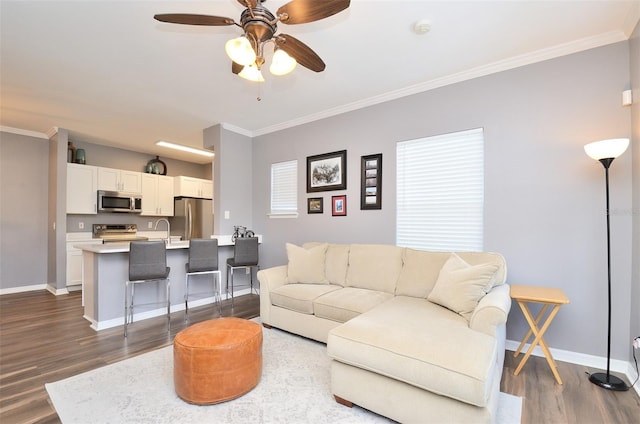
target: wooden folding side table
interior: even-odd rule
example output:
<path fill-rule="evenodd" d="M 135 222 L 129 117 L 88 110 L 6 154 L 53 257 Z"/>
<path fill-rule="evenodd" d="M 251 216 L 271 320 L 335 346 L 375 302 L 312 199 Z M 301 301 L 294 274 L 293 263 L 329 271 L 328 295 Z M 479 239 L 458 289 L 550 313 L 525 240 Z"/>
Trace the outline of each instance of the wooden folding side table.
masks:
<path fill-rule="evenodd" d="M 563 304 L 569 303 L 569 299 L 562 290 L 554 288 L 518 285 L 510 285 L 510 294 L 511 298 L 517 301 L 530 328 L 514 354 L 516 358 L 533 333 L 534 338 L 528 350 L 522 359 L 513 374 L 518 375 L 529 358 L 535 347 L 539 344 L 543 352 L 557 382 L 562 385 L 562 381 L 558 372 L 556 364 L 548 347 L 543 337 L 549 326 Z M 526 303 L 538 303 L 544 305 L 538 314 L 534 319 Z M 553 307 L 541 327 L 538 326 L 548 310 L 552 305 Z"/>

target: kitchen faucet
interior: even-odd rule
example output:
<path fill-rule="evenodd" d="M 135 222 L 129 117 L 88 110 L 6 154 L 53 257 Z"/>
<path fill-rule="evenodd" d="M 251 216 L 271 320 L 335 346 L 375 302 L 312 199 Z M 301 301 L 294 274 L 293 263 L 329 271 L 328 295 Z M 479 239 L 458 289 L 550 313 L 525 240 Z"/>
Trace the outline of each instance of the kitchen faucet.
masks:
<path fill-rule="evenodd" d="M 161 218 L 157 220 L 155 224 L 154 230 L 157 230 L 158 226 L 159 223 L 163 221 L 166 222 L 167 226 L 167 236 L 165 241 L 167 245 L 171 243 L 170 228 L 170 224 L 167 218 Z"/>

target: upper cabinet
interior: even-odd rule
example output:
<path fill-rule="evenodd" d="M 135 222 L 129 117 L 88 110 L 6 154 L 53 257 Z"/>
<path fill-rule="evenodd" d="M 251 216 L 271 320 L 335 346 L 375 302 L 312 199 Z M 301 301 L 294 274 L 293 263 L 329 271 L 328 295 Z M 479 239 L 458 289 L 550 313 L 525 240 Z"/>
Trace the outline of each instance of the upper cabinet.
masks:
<path fill-rule="evenodd" d="M 142 172 L 123 170 L 108 168 L 98 167 L 98 190 L 127 192 L 126 193 L 138 194 L 142 193 Z"/>
<path fill-rule="evenodd" d="M 142 173 L 142 216 L 174 216 L 174 178 L 166 176 Z"/>
<path fill-rule="evenodd" d="M 213 199 L 213 181 L 196 178 L 183 176 L 179 176 L 174 178 L 174 196 L 179 197 L 189 197 L 209 199 Z"/>
<path fill-rule="evenodd" d="M 97 214 L 97 201 L 98 171 L 96 166 L 68 163 L 67 168 L 67 214 Z"/>

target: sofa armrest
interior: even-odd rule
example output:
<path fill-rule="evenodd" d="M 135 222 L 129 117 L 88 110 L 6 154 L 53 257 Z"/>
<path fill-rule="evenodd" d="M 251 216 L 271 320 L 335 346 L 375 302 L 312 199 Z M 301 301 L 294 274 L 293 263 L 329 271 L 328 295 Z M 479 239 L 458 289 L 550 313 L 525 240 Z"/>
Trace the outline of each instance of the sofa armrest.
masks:
<path fill-rule="evenodd" d="M 271 306 L 270 293 L 273 290 L 287 283 L 287 271 L 288 267 L 285 265 L 260 270 L 257 274 L 260 285 L 260 316 L 263 324 L 270 324 L 270 315 L 269 315 Z"/>
<path fill-rule="evenodd" d="M 510 289 L 508 284 L 502 284 L 494 288 L 480 300 L 470 319 L 469 324 L 470 328 L 487 334 L 496 337 L 498 327 L 506 324 L 507 319 L 511 306 Z"/>

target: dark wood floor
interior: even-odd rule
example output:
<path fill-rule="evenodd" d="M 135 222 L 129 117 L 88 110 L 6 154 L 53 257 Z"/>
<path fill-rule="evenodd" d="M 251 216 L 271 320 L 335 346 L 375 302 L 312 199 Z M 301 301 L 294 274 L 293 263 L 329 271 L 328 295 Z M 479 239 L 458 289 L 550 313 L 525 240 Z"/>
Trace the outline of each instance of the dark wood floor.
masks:
<path fill-rule="evenodd" d="M 90 329 L 87 321 L 83 320 L 80 293 L 58 296 L 42 291 L 0 296 L 0 423 L 57 423 L 59 420 L 44 388 L 44 384 L 62 379 L 171 344 L 176 333 L 186 327 L 183 311 L 172 314 L 170 333 L 166 331 L 166 318 L 160 317 L 135 323 L 130 327 L 128 339 L 123 338 L 122 327 L 96 332 Z M 507 352 L 501 390 L 524 398 L 522 423 L 640 423 L 640 400 L 635 392 L 609 392 L 595 386 L 585 377 L 585 367 L 558 362 L 559 371 L 564 381 L 563 385 L 556 384 L 544 358 L 532 357 L 518 377 L 512 375 L 518 360 L 513 359 L 512 352 Z M 229 302 L 223 302 L 223 315 L 251 318 L 259 315 L 259 298 L 255 294 L 236 298 L 233 313 Z M 210 306 L 190 310 L 190 324 L 217 317 L 217 313 Z"/>

